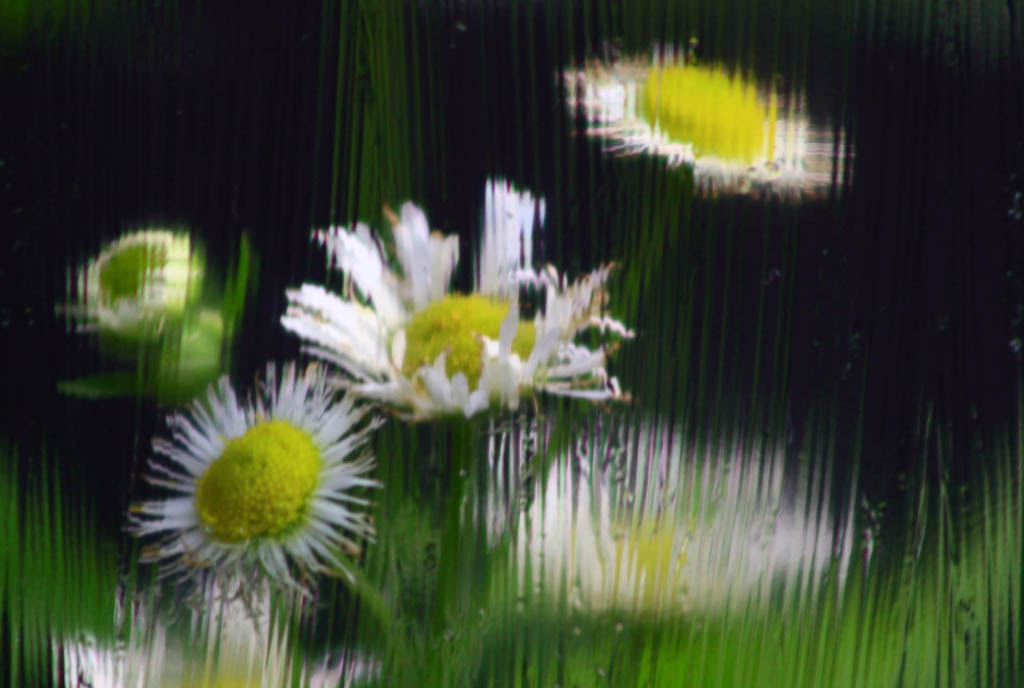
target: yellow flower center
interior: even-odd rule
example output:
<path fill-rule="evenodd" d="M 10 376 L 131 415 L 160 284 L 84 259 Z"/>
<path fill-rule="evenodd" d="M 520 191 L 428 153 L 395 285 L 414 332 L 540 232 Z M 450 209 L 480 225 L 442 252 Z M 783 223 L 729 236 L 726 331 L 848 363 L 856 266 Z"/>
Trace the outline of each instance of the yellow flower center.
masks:
<path fill-rule="evenodd" d="M 471 390 L 477 388 L 482 370 L 482 345 L 477 335 L 483 335 L 493 340 L 498 340 L 501 323 L 508 314 L 510 303 L 479 294 L 463 295 L 452 294 L 430 304 L 415 314 L 406 327 L 407 346 L 403 366 L 403 374 L 410 376 L 423 365 L 432 365 L 440 353 L 450 347 L 446 363 L 446 372 L 450 377 L 460 372 L 465 374 Z M 520 321 L 511 349 L 525 361 L 535 343 L 535 329 L 532 323 Z"/>
<path fill-rule="evenodd" d="M 644 87 L 643 103 L 649 120 L 654 121 L 674 140 L 692 143 L 697 155 L 707 155 L 751 165 L 772 155 L 776 114 L 775 98 L 766 108 L 758 99 L 754 85 L 739 78 L 733 78 L 719 70 L 706 67 L 680 65 L 651 69 Z"/>
<path fill-rule="evenodd" d="M 223 452 L 201 476 L 196 494 L 196 505 L 200 520 L 214 540 L 227 543 L 241 542 L 255 537 L 283 535 L 302 521 L 316 486 L 322 465 L 320 453 L 309 434 L 284 421 L 271 421 L 254 425 L 244 436 L 229 441 Z"/>
<path fill-rule="evenodd" d="M 183 688 L 250 688 L 261 685 L 260 677 L 253 677 L 252 682 L 243 677 L 231 676 L 218 676 L 211 679 L 204 680 L 200 683 L 186 683 Z"/>
<path fill-rule="evenodd" d="M 675 531 L 670 527 L 663 527 L 652 533 L 636 532 L 631 536 L 622 538 L 616 542 L 616 566 L 614 574 L 617 580 L 625 574 L 624 566 L 635 566 L 634 574 L 637 585 L 634 593 L 641 608 L 656 611 L 671 603 L 680 583 L 680 573 L 687 557 L 684 551 L 674 553 L 675 541 Z"/>
<path fill-rule="evenodd" d="M 102 267 L 99 279 L 104 296 L 112 302 L 125 298 L 138 298 L 152 271 L 165 267 L 167 260 L 167 250 L 165 246 L 145 243 L 125 247 L 109 258 Z"/>

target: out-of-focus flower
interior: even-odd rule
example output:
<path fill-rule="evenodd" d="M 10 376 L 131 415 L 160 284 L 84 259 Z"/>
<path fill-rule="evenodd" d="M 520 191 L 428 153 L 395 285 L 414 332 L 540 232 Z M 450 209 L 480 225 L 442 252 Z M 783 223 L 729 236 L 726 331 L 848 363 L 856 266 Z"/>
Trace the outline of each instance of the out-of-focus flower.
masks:
<path fill-rule="evenodd" d="M 378 237 L 360 222 L 353 228 L 336 227 L 313 235 L 324 245 L 334 266 L 349 276 L 360 294 L 346 299 L 311 283 L 287 292 L 289 306 L 281 324 L 311 344 L 305 350 L 336 365 L 349 376 L 342 384 L 361 396 L 390 406 L 413 421 L 457 412 L 469 417 L 494 403 L 517 409 L 521 394 L 539 391 L 594 400 L 623 398 L 617 380 L 606 373 L 606 348 L 592 350 L 573 341 L 579 332 L 592 327 L 629 337 L 633 335 L 623 324 L 601 313 L 606 300 L 604 284 L 614 266 L 608 264 L 571 283 L 550 264 L 538 273 L 531 264 L 534 222 L 544 222 L 544 203 L 502 181 L 490 181 L 486 188 L 482 244 L 476 263 L 476 287 L 469 295 L 449 291 L 449 282 L 459 257 L 458 237 L 430 233 L 424 212 L 412 203 L 403 204 L 400 217 L 392 217 L 395 254 L 401 270 L 392 271 Z M 518 301 L 521 287 L 543 294 L 532 320 L 525 320 Z"/>
<path fill-rule="evenodd" d="M 205 388 L 220 375 L 222 367 L 222 355 L 226 334 L 221 313 L 212 309 L 202 308 L 190 318 L 177 337 L 164 340 L 153 359 L 146 361 L 143 392 L 165 402 L 185 403 Z"/>
<path fill-rule="evenodd" d="M 220 287 L 204 288 L 205 264 L 201 250 L 186 231 L 178 229 L 148 229 L 126 234 L 112 243 L 78 272 L 76 302 L 58 309 L 72 317 L 78 331 L 97 333 L 101 349 L 121 360 L 123 367 L 59 382 L 60 391 L 69 395 L 95 399 L 144 395 L 166 404 L 182 404 L 193 398 L 219 376 L 230 357 L 231 347 L 259 261 L 244 234 L 241 238 L 237 263 L 230 268 L 221 293 Z"/>
<path fill-rule="evenodd" d="M 800 490 L 790 495 L 783 495 L 783 460 L 776 448 L 765 446 L 763 454 L 736 442 L 737 450 L 714 450 L 695 457 L 680 449 L 680 429 L 661 423 L 643 423 L 625 437 L 622 429 L 598 423 L 582 435 L 575 448 L 557 461 L 545 481 L 537 484 L 529 509 L 521 514 L 516 537 L 518 582 L 524 595 L 535 591 L 551 599 L 565 595 L 572 609 L 582 613 L 615 613 L 656 616 L 760 608 L 770 599 L 769 593 L 781 585 L 804 585 L 813 591 L 834 563 L 841 585 L 852 549 L 852 529 L 838 528 L 825 514 L 832 513 L 824 495 Z M 834 541 L 836 531 L 848 534 L 844 542 Z"/>
<path fill-rule="evenodd" d="M 131 616 L 116 622 L 125 627 L 123 642 L 104 644 L 89 638 L 63 642 L 62 654 L 65 685 L 98 688 L 290 688 L 295 685 L 311 688 L 325 688 L 351 684 L 353 679 L 364 678 L 378 670 L 377 664 L 352 652 L 342 653 L 340 659 L 325 658 L 315 662 L 302 656 L 290 642 L 285 616 L 273 612 L 268 586 L 246 591 L 238 580 L 228 582 L 227 587 L 210 586 L 202 597 L 171 610 L 157 608 L 154 596 L 131 603 Z M 173 618 L 172 622 L 164 621 L 168 614 Z"/>
<path fill-rule="evenodd" d="M 269 364 L 261 390 L 248 404 L 240 404 L 226 376 L 185 411 L 169 417 L 171 437 L 154 439 L 154 451 L 162 458 L 150 460 L 149 482 L 170 489 L 175 495 L 133 506 L 131 531 L 143 538 L 156 537 L 159 541 L 144 549 L 143 559 L 161 563 L 163 573 L 172 575 L 210 569 L 216 574 L 249 579 L 260 572 L 290 586 L 306 590 L 310 573 L 346 574 L 344 555 L 358 556 L 360 538 L 372 538 L 375 532 L 365 509 L 369 503 L 359 490 L 381 486 L 369 476 L 375 462 L 364 446 L 370 432 L 383 422 L 376 417 L 363 424 L 369 406 L 357 406 L 352 394 L 336 402 L 320 365 L 310 365 L 302 375 L 289 363 L 278 382 L 275 365 Z"/>
<path fill-rule="evenodd" d="M 147 229 L 126 234 L 110 244 L 78 274 L 78 304 L 71 311 L 91 325 L 98 326 L 100 335 L 126 344 L 158 337 L 168 325 L 180 321 L 189 306 L 197 303 L 203 278 L 205 262 L 187 232 L 161 229 Z"/>
<path fill-rule="evenodd" d="M 634 57 L 607 63 L 594 61 L 584 69 L 567 71 L 562 75 L 569 107 L 581 110 L 587 122 L 586 134 L 603 139 L 606 152 L 625 156 L 646 153 L 663 157 L 671 167 L 685 165 L 692 168 L 696 186 L 712 192 L 769 193 L 796 197 L 821 193 L 843 177 L 842 166 L 847 154 L 845 136 L 826 126 L 811 126 L 802 94 L 781 94 L 717 67 L 692 64 L 683 51 L 670 46 L 655 46 L 650 58 Z"/>

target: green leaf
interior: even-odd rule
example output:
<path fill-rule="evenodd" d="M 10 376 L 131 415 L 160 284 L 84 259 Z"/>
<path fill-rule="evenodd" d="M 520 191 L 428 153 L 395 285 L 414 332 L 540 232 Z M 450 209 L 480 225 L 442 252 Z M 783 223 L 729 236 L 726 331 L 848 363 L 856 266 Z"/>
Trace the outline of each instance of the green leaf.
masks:
<path fill-rule="evenodd" d="M 107 399 L 134 395 L 141 390 L 140 382 L 134 373 L 118 372 L 114 373 L 105 373 L 83 377 L 72 380 L 58 382 L 58 388 L 61 393 L 70 396 L 91 399 Z"/>

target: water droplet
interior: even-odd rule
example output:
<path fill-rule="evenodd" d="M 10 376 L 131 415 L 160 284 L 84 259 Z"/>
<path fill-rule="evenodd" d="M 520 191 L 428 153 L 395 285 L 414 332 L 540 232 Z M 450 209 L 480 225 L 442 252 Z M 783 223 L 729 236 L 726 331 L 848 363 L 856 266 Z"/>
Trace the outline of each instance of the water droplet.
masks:
<path fill-rule="evenodd" d="M 1013 194 L 1010 208 L 1008 211 L 1008 215 L 1012 220 L 1019 221 L 1024 217 L 1024 193 L 1018 191 Z"/>
<path fill-rule="evenodd" d="M 763 286 L 767 286 L 770 285 L 782 277 L 782 271 L 777 267 L 770 269 L 762 283 Z"/>

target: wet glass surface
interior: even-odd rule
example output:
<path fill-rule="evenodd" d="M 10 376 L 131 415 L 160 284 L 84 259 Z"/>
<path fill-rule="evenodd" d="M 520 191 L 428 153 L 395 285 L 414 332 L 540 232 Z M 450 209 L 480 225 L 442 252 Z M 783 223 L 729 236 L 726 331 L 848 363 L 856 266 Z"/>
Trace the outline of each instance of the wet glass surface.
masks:
<path fill-rule="evenodd" d="M 0 208 L 7 246 L 0 268 L 0 349 L 6 369 L 0 430 L 0 674 L 9 686 L 607 685 L 638 686 L 1015 685 L 1021 681 L 1022 461 L 1021 341 L 1024 337 L 1024 106 L 1021 14 L 1011 3 L 916 0 L 728 2 L 328 2 L 239 10 L 226 4 L 96 2 L 9 2 L 0 11 Z M 409 325 L 434 302 L 428 325 Z M 440 341 L 406 341 L 426 329 Z"/>

